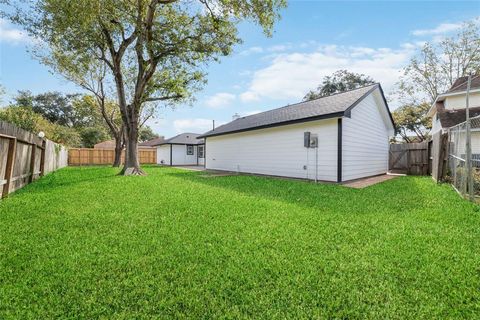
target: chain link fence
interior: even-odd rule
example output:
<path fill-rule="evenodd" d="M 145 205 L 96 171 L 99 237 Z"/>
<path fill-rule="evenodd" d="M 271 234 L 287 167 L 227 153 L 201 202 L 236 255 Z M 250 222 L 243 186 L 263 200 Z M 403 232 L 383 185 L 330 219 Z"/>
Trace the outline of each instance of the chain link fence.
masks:
<path fill-rule="evenodd" d="M 480 201 L 480 116 L 470 119 L 470 130 L 471 156 L 467 157 L 467 137 L 468 131 L 466 122 L 461 123 L 449 129 L 448 164 L 448 168 L 447 177 L 455 188 L 463 197 L 470 198 L 478 202 Z"/>

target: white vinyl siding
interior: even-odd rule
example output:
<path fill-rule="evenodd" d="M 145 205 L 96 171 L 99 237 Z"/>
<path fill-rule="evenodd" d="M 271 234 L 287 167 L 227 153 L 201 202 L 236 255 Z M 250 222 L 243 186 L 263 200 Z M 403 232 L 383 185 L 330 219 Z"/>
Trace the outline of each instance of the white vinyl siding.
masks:
<path fill-rule="evenodd" d="M 157 164 L 171 165 L 170 164 L 170 145 L 168 144 L 164 145 L 162 145 L 157 147 Z"/>
<path fill-rule="evenodd" d="M 193 145 L 193 155 L 187 155 L 187 145 L 174 145 L 167 144 L 157 147 L 157 163 L 160 164 L 170 165 L 170 146 L 172 149 L 172 155 L 171 153 L 172 161 L 172 165 L 197 165 L 197 146 Z"/>
<path fill-rule="evenodd" d="M 442 128 L 440 121 L 438 117 L 438 113 L 435 111 L 432 117 L 432 126 L 431 135 L 432 135 L 437 132 L 443 129 Z"/>
<path fill-rule="evenodd" d="M 366 97 L 356 106 L 351 110 L 351 118 L 344 117 L 342 130 L 343 134 L 342 163 L 342 181 L 346 181 L 386 173 L 388 169 L 389 141 L 389 131 L 386 126 L 384 118 L 386 114 L 384 113 L 385 107 L 378 96 L 376 98 L 374 93 Z"/>
<path fill-rule="evenodd" d="M 337 119 L 328 119 L 257 130 L 211 137 L 206 138 L 206 163 L 207 169 L 211 169 L 289 177 L 315 179 L 315 149 L 304 148 L 304 132 L 309 131 L 313 134 L 318 134 L 319 141 L 318 156 L 318 180 L 337 181 Z"/>
<path fill-rule="evenodd" d="M 459 94 L 457 95 L 445 97 L 444 104 L 446 110 L 450 110 L 465 109 L 466 107 L 466 93 L 464 92 Z M 478 92 L 472 92 L 474 93 L 470 93 L 469 100 L 469 107 L 471 108 L 480 106 L 480 93 Z"/>
<path fill-rule="evenodd" d="M 196 146 L 193 146 L 193 154 L 191 155 L 187 155 L 187 145 L 172 145 L 172 161 L 173 165 L 197 165 L 197 153 Z"/>

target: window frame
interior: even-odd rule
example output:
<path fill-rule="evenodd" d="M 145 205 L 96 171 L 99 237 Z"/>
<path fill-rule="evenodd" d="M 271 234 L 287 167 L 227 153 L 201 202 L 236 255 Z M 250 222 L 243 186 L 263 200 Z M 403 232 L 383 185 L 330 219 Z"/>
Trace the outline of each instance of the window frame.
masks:
<path fill-rule="evenodd" d="M 197 148 L 198 158 L 204 158 L 205 156 L 204 152 L 205 146 L 203 145 L 198 145 Z M 201 149 L 201 153 L 200 151 Z"/>
<path fill-rule="evenodd" d="M 186 145 L 186 155 L 193 155 L 195 154 L 194 149 L 194 145 Z M 190 148 L 192 149 L 189 149 Z M 190 150 L 192 151 L 189 151 Z"/>

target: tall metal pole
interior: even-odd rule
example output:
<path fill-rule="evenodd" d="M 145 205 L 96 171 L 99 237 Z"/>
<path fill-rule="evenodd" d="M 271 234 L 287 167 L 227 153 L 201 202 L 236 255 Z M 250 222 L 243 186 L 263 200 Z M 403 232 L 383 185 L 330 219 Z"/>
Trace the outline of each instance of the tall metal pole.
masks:
<path fill-rule="evenodd" d="M 469 75 L 467 80 L 466 103 L 466 160 L 467 178 L 469 198 L 472 202 L 474 199 L 474 192 L 473 187 L 474 185 L 472 167 L 472 161 L 471 138 L 471 124 L 469 110 L 469 98 L 471 83 L 471 75 Z"/>

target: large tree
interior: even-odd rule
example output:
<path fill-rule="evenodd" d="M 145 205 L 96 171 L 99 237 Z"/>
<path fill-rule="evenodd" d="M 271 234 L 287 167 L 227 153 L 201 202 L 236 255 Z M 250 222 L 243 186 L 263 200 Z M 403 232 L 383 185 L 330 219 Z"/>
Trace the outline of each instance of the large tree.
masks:
<path fill-rule="evenodd" d="M 75 1 L 53 0 L 40 0 L 34 3 L 29 2 L 18 6 L 14 20 L 24 26 L 30 34 L 42 40 L 50 49 L 67 51 L 83 55 L 90 54 L 107 65 L 116 87 L 117 99 L 127 137 L 124 174 L 144 174 L 140 168 L 137 155 L 138 135 L 142 105 L 147 102 L 179 103 L 189 99 L 193 91 L 203 84 L 205 73 L 205 64 L 222 56 L 230 54 L 234 45 L 240 42 L 237 32 L 237 24 L 243 20 L 249 20 L 261 26 L 267 35 L 270 35 L 275 21 L 278 17 L 278 10 L 286 5 L 286 0 L 136 0 L 93 0 Z"/>
<path fill-rule="evenodd" d="M 402 105 L 393 114 L 398 133 L 408 142 L 407 135 L 415 135 L 421 141 L 428 138 L 431 127 L 431 120 L 426 115 L 437 96 L 447 91 L 459 77 L 480 72 L 480 29 L 477 22 L 466 22 L 454 36 L 448 37 L 440 41 L 427 42 L 423 46 L 404 69 L 394 95 Z"/>
<path fill-rule="evenodd" d="M 318 86 L 316 90 L 312 90 L 307 93 L 303 99 L 303 101 L 307 101 L 330 95 L 336 93 L 344 92 L 375 83 L 373 79 L 365 75 L 347 71 L 348 70 L 338 70 L 331 75 L 324 77 L 322 83 Z"/>
<path fill-rule="evenodd" d="M 119 167 L 121 163 L 121 156 L 125 143 L 125 127 L 121 119 L 120 109 L 117 103 L 112 102 L 116 95 L 115 91 L 112 87 L 107 72 L 107 65 L 96 57 L 105 55 L 105 51 L 93 56 L 89 51 L 81 52 L 70 51 L 57 48 L 52 45 L 47 52 L 37 49 L 34 54 L 55 72 L 92 94 L 94 99 L 91 104 L 95 106 L 95 111 L 91 114 L 99 114 L 108 128 L 110 135 L 115 141 L 115 153 L 113 167 Z M 98 136 L 90 130 L 86 130 L 90 137 Z"/>

